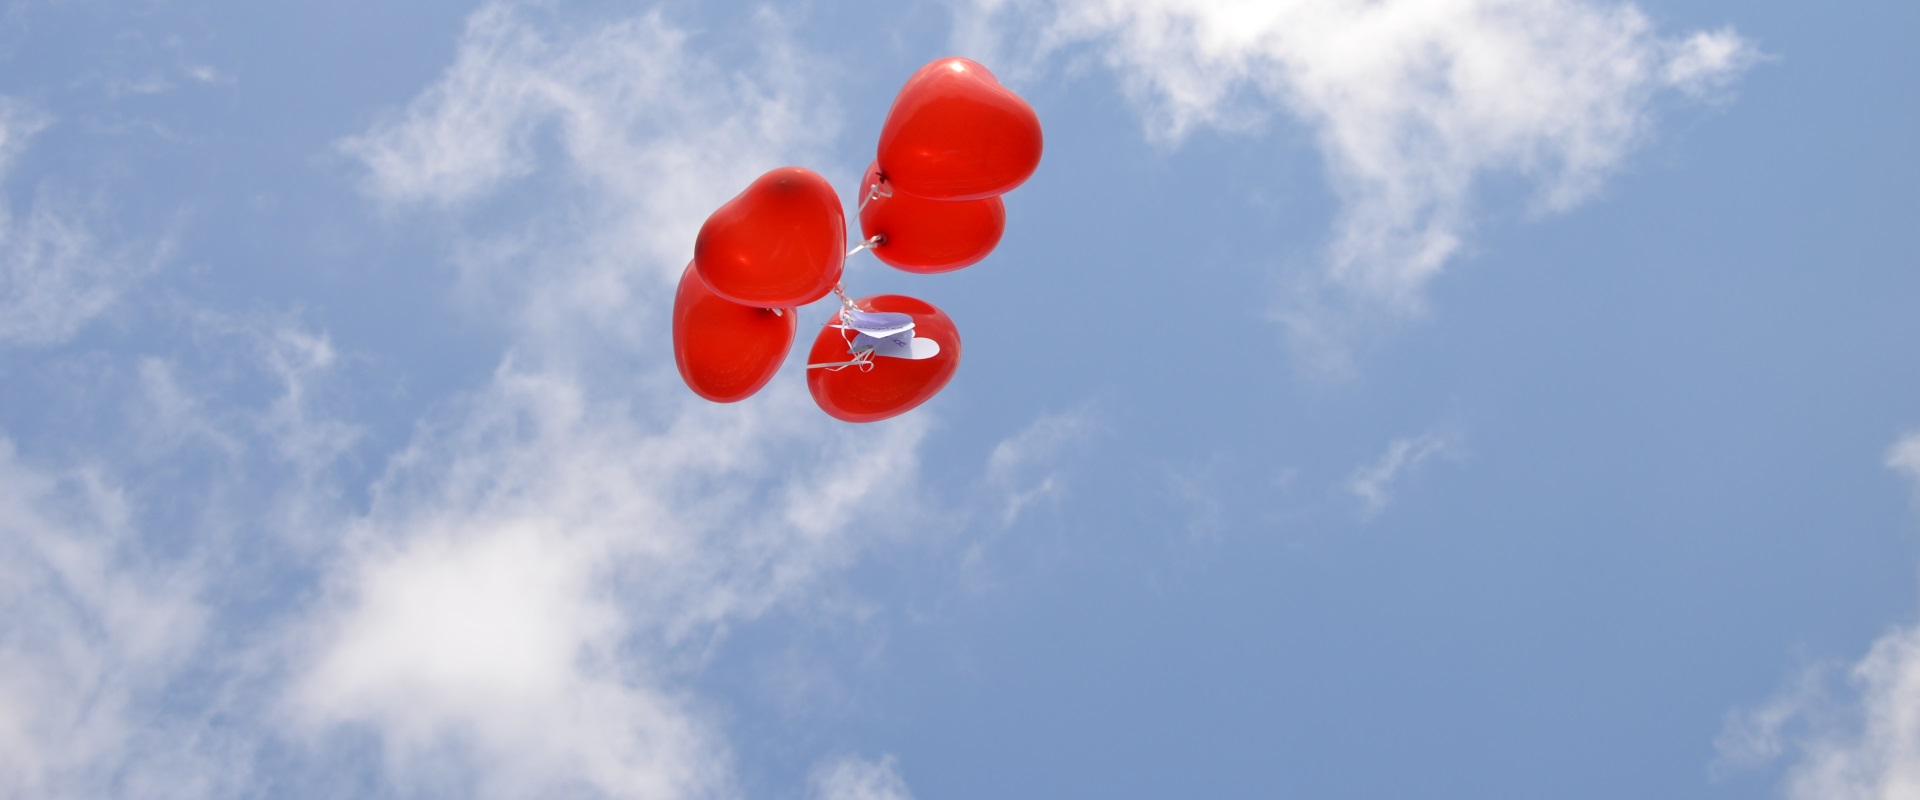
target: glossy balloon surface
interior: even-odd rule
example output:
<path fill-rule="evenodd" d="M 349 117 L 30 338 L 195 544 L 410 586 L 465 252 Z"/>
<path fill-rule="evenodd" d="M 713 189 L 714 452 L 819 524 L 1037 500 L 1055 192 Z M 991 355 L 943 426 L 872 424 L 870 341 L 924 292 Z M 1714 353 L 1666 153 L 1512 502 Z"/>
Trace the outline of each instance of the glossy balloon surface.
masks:
<path fill-rule="evenodd" d="M 1018 186 L 1030 177 L 1040 161 L 1043 144 L 1039 119 L 1029 104 L 1002 85 L 984 67 L 966 58 L 938 59 L 914 73 L 899 92 L 882 127 L 877 154 L 882 171 L 897 190 L 928 199 L 967 200 L 999 195 Z"/>
<path fill-rule="evenodd" d="M 909 272 L 936 273 L 960 269 L 983 260 L 997 245 L 1005 229 L 1005 203 L 997 196 L 974 200 L 948 201 L 926 199 L 896 191 L 890 196 L 871 196 L 871 192 L 880 179 L 877 161 L 866 172 L 858 197 L 867 198 L 859 213 L 863 238 L 883 237 L 883 243 L 872 249 L 875 256 L 884 263 Z"/>
<path fill-rule="evenodd" d="M 852 366 L 841 370 L 808 369 L 808 387 L 816 403 L 830 416 L 846 422 L 872 422 L 896 416 L 922 404 L 946 386 L 955 373 L 961 356 L 961 342 L 953 322 L 941 310 L 917 298 L 895 295 L 879 295 L 856 300 L 856 307 L 869 311 L 909 313 L 915 321 L 915 338 L 928 338 L 938 343 L 941 351 L 930 359 L 917 360 L 877 357 L 871 371 Z M 830 363 L 848 360 L 846 332 L 829 326 L 822 329 L 811 350 L 807 363 Z"/>
<path fill-rule="evenodd" d="M 784 167 L 767 172 L 717 210 L 702 225 L 695 244 L 695 266 L 702 280 L 717 295 L 743 305 L 767 308 L 792 308 L 824 297 L 840 279 L 846 248 L 845 216 L 839 198 L 824 177 L 800 167 Z"/>
<path fill-rule="evenodd" d="M 736 304 L 711 292 L 691 263 L 682 275 L 675 300 L 672 321 L 674 357 L 683 380 L 700 397 L 716 402 L 727 403 L 741 401 L 760 390 L 777 372 L 796 337 L 797 315 L 791 308 L 778 315 L 769 309 Z"/>

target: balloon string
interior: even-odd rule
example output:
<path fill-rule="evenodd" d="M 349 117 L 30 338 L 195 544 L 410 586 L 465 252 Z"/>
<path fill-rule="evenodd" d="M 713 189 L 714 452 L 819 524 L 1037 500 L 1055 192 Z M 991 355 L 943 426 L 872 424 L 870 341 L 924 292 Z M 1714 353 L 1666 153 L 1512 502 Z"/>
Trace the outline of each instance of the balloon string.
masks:
<path fill-rule="evenodd" d="M 830 326 L 840 330 L 844 341 L 848 346 L 850 353 L 853 349 L 853 321 L 851 317 L 851 312 L 857 309 L 849 302 L 838 314 L 839 325 Z"/>
<path fill-rule="evenodd" d="M 865 206 L 874 199 L 885 197 L 892 197 L 893 193 L 889 182 L 882 178 L 874 184 L 858 206 L 857 211 L 863 211 Z"/>
<path fill-rule="evenodd" d="M 862 372 L 869 371 L 874 367 L 873 356 L 874 348 L 864 348 L 853 352 L 850 360 L 842 362 L 815 363 L 806 365 L 806 369 L 825 369 L 836 372 L 849 367 L 858 367 Z"/>
<path fill-rule="evenodd" d="M 853 301 L 845 293 L 837 282 L 833 291 L 841 300 L 843 305 L 836 315 L 837 324 L 829 323 L 828 327 L 838 329 L 852 356 L 851 361 L 807 365 L 807 369 L 822 368 L 837 371 L 849 366 L 859 365 L 862 371 L 871 371 L 874 347 L 867 347 L 856 350 L 853 346 L 853 331 L 851 313 L 857 309 Z"/>
<path fill-rule="evenodd" d="M 870 371 L 874 365 L 872 361 L 874 349 L 870 347 L 857 350 L 852 349 L 852 327 L 851 312 L 857 310 L 855 303 L 845 292 L 842 284 L 837 281 L 832 290 L 841 302 L 841 307 L 835 317 L 842 324 L 829 326 L 839 329 L 853 356 L 849 361 L 812 364 L 805 365 L 807 369 L 825 369 L 836 372 L 849 367 L 857 367 L 863 371 Z M 875 235 L 847 253 L 848 258 L 862 250 L 877 246 L 884 241 L 883 237 Z"/>
<path fill-rule="evenodd" d="M 892 191 L 889 184 L 883 178 L 867 191 L 857 210 L 863 210 L 868 202 L 878 197 L 892 197 Z M 863 250 L 870 250 L 885 244 L 885 236 L 875 235 L 858 244 L 847 252 L 844 258 L 850 259 Z M 845 293 L 841 284 L 837 283 L 832 291 L 841 299 L 843 311 L 856 309 L 854 303 Z"/>

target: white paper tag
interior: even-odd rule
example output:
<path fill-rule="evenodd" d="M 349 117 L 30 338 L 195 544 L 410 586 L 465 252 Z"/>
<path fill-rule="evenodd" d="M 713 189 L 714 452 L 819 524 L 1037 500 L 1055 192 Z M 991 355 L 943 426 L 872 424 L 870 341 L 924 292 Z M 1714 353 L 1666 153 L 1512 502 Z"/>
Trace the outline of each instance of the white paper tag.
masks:
<path fill-rule="evenodd" d="M 856 336 L 851 344 L 850 352 L 857 352 L 871 347 L 875 356 L 882 356 L 912 360 L 921 360 L 934 357 L 941 351 L 937 341 L 914 337 L 910 330 L 886 337 L 872 337 L 863 333 Z"/>
<path fill-rule="evenodd" d="M 842 313 L 842 321 L 845 326 L 862 334 L 878 338 L 883 338 L 911 330 L 915 323 L 909 314 L 894 312 L 868 312 L 855 309 L 844 309 Z"/>

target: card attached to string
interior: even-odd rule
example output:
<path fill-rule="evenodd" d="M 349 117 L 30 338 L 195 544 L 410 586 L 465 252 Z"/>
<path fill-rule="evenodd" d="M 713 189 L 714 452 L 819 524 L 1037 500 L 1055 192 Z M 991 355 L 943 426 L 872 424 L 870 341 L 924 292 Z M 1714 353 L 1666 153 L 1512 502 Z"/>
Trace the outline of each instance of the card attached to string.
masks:
<path fill-rule="evenodd" d="M 914 321 L 909 314 L 894 312 L 870 312 L 850 308 L 842 310 L 840 315 L 842 326 L 863 335 L 878 338 L 888 337 L 914 329 Z"/>
<path fill-rule="evenodd" d="M 876 337 L 861 333 L 856 335 L 850 346 L 850 352 L 858 352 L 870 348 L 873 355 L 911 360 L 924 360 L 938 355 L 940 351 L 939 343 L 935 340 L 915 337 L 913 331 L 909 330 L 886 337 Z"/>
<path fill-rule="evenodd" d="M 874 357 L 898 358 L 905 360 L 923 360 L 935 357 L 942 351 L 939 343 L 934 340 L 914 337 L 914 319 L 909 314 L 896 312 L 872 312 L 851 308 L 845 308 L 840 311 L 838 322 L 830 327 L 852 332 L 853 336 L 848 341 L 848 352 L 851 357 L 848 361 L 806 365 L 810 369 L 822 368 L 836 370 L 851 366 L 867 370 L 872 368 Z"/>

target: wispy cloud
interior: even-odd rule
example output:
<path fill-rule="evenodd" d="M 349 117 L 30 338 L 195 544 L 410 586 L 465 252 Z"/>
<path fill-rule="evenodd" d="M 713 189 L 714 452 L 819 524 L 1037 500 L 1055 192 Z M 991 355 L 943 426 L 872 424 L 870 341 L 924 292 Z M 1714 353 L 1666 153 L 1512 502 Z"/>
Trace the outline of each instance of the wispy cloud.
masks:
<path fill-rule="evenodd" d="M 1430 458 L 1451 453 L 1456 447 L 1451 438 L 1439 434 L 1429 433 L 1417 437 L 1398 439 L 1391 442 L 1380 458 L 1355 470 L 1346 482 L 1346 490 L 1362 503 L 1364 517 L 1371 518 L 1385 510 L 1393 501 L 1393 492 L 1396 484 Z"/>
<path fill-rule="evenodd" d="M 1806 670 L 1789 686 L 1757 708 L 1733 711 L 1716 742 L 1716 771 L 1750 768 L 1781 759 L 1789 759 L 1783 793 L 1793 800 L 1898 800 L 1920 796 L 1920 625 L 1899 627 L 1879 638 L 1862 659 L 1845 672 L 1845 685 L 1834 685 L 1833 670 L 1823 664 Z M 1920 492 L 1920 435 L 1910 434 L 1896 441 L 1887 455 L 1885 466 L 1914 480 Z"/>
<path fill-rule="evenodd" d="M 926 414 L 853 429 L 820 420 L 797 381 L 779 381 L 751 401 L 723 407 L 697 401 L 677 386 L 666 342 L 665 309 L 702 217 L 756 174 L 817 145 L 832 127 L 807 116 L 826 101 L 792 80 L 800 55 L 770 35 L 755 68 L 727 73 L 684 47 L 686 35 L 655 12 L 586 29 L 548 22 L 542 7 L 495 3 L 473 15 L 452 67 L 399 114 L 338 146 L 363 167 L 366 193 L 393 214 L 439 213 L 461 223 L 532 175 L 564 185 L 569 202 L 504 229 L 490 221 L 448 243 L 475 297 L 512 319 L 513 345 L 490 382 L 423 427 L 374 488 L 372 508 L 333 533 L 343 545 L 319 598 L 283 644 L 293 673 L 280 703 L 293 727 L 327 748 L 366 731 L 382 743 L 380 770 L 398 785 L 501 798 L 565 792 L 615 796 L 711 796 L 731 792 L 731 752 L 722 728 L 684 688 L 729 629 L 782 606 L 805 606 L 820 582 L 900 532 L 919 510 L 914 484 Z"/>
<path fill-rule="evenodd" d="M 205 441 L 230 457 L 240 456 L 243 446 L 238 437 L 224 430 L 206 416 L 204 399 L 182 384 L 173 366 L 166 359 L 147 357 L 140 360 L 137 368 L 139 384 L 132 413 L 144 448 L 155 453 L 168 453 L 194 441 Z"/>
<path fill-rule="evenodd" d="M 1797 680 L 1760 706 L 1730 712 L 1714 743 L 1716 755 L 1712 770 L 1717 775 L 1755 767 L 1777 759 L 1791 748 L 1793 736 L 1803 717 L 1832 700 L 1827 693 L 1831 670 L 1822 665 L 1805 669 Z"/>
<path fill-rule="evenodd" d="M 706 215 L 763 171 L 786 163 L 811 162 L 837 130 L 831 97 L 803 77 L 829 68 L 790 43 L 779 19 L 766 10 L 738 22 L 762 31 L 754 62 L 729 72 L 687 47 L 687 35 L 656 11 L 588 27 L 550 21 L 542 4 L 492 3 L 472 16 L 453 65 L 401 112 L 366 132 L 341 140 L 337 149 L 364 167 L 364 187 L 375 200 L 396 210 L 471 211 L 538 170 L 567 182 L 569 202 L 505 230 L 490 219 L 449 245 L 471 296 L 502 301 L 528 336 L 521 349 L 546 345 L 545 356 L 606 351 L 606 342 L 631 350 L 654 345 L 652 333 L 664 329 L 662 294 L 671 289 L 691 255 L 690 244 Z M 541 164 L 541 152 L 557 152 L 558 158 Z"/>
<path fill-rule="evenodd" d="M 194 734 L 192 720 L 153 718 L 153 702 L 177 676 L 203 637 L 207 613 L 196 598 L 201 578 L 192 563 L 171 563 L 144 548 L 120 489 L 91 469 L 52 474 L 20 462 L 9 440 L 0 439 L 0 620 L 0 795 L 12 797 L 109 796 L 135 787 L 155 796 L 192 796 L 207 788 L 194 777 L 215 773 L 194 763 L 204 757 L 189 744 Z M 168 788 L 166 775 L 177 776 L 178 782 Z"/>
<path fill-rule="evenodd" d="M 361 435 L 361 431 L 350 423 L 330 417 L 317 410 L 313 394 L 314 383 L 334 366 L 337 357 L 329 337 L 284 324 L 255 335 L 261 359 L 280 385 L 281 393 L 259 417 L 257 425 L 275 445 L 280 457 L 309 471 L 320 469 L 344 455 Z"/>
<path fill-rule="evenodd" d="M 180 67 L 181 72 L 191 79 L 200 83 L 210 85 L 232 85 L 237 83 L 238 79 L 232 75 L 205 64 L 191 64 Z"/>
<path fill-rule="evenodd" d="M 1758 57 L 1753 45 L 1728 29 L 1672 38 L 1656 33 L 1645 15 L 1630 5 L 1554 0 L 1388 0 L 1368 4 L 1302 0 L 1255 3 L 1214 0 L 973 0 L 959 16 L 960 46 L 972 52 L 1056 54 L 1086 49 L 1117 73 L 1154 139 L 1173 145 L 1198 128 L 1252 130 L 1280 111 L 1311 128 L 1341 209 L 1321 275 L 1277 315 L 1302 350 L 1330 369 L 1343 363 L 1345 346 L 1368 317 L 1419 312 L 1425 286 L 1467 247 L 1481 189 L 1490 179 L 1514 175 L 1534 186 L 1540 211 L 1564 211 L 1591 194 L 1649 134 L 1656 99 L 1666 90 L 1699 97 L 1726 86 Z"/>
<path fill-rule="evenodd" d="M 1885 458 L 1885 466 L 1902 475 L 1912 482 L 1915 499 L 1920 499 L 1920 433 L 1913 433 L 1900 438 L 1889 449 Z"/>
<path fill-rule="evenodd" d="M 90 231 L 86 214 L 50 193 L 41 191 L 27 212 L 17 216 L 0 194 L 0 345 L 49 345 L 67 340 L 115 304 L 128 285 L 149 270 L 166 250 L 143 254 L 132 249 L 104 244 Z M 32 138 L 51 123 L 51 118 L 11 99 L 0 97 L 0 181 L 6 178 L 12 163 Z"/>
<path fill-rule="evenodd" d="M 912 800 L 912 795 L 905 782 L 898 773 L 895 759 L 890 755 L 878 761 L 871 761 L 850 757 L 824 763 L 815 769 L 812 780 L 814 800 Z"/>
<path fill-rule="evenodd" d="M 1056 465 L 1062 451 L 1092 435 L 1096 426 L 1092 412 L 1084 410 L 1043 415 L 1020 431 L 997 444 L 990 455 L 986 471 L 987 482 L 1002 494 L 1001 525 L 1011 525 L 1027 507 L 1041 500 L 1059 495 L 1065 488 L 1064 479 Z"/>
<path fill-rule="evenodd" d="M 11 167 L 14 160 L 27 145 L 30 139 L 52 122 L 48 116 L 16 100 L 0 97 L 0 176 L 4 176 Z"/>

